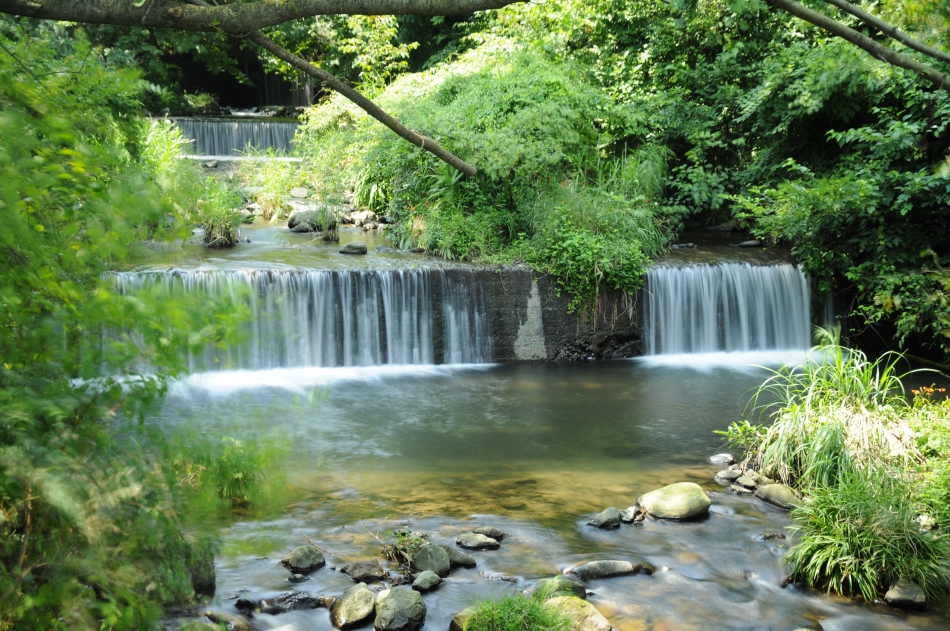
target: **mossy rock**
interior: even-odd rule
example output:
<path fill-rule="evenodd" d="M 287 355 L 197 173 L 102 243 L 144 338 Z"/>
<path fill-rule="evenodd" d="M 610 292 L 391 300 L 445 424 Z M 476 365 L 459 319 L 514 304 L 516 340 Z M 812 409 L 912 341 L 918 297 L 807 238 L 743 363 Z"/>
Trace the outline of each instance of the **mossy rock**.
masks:
<path fill-rule="evenodd" d="M 693 519 L 706 515 L 712 502 L 702 489 L 696 483 L 682 482 L 669 485 L 645 494 L 637 501 L 643 511 L 652 516 L 660 519 L 683 520 Z"/>

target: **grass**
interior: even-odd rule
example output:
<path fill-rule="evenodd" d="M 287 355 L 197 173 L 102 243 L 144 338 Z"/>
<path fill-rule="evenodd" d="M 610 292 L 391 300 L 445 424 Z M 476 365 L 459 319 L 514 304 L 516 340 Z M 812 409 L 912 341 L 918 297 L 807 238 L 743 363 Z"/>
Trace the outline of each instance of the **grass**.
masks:
<path fill-rule="evenodd" d="M 473 615 L 465 627 L 465 631 L 567 631 L 571 625 L 571 620 L 557 609 L 543 606 L 549 594 L 543 592 L 533 595 L 515 595 L 496 600 L 486 600 L 475 604 Z"/>

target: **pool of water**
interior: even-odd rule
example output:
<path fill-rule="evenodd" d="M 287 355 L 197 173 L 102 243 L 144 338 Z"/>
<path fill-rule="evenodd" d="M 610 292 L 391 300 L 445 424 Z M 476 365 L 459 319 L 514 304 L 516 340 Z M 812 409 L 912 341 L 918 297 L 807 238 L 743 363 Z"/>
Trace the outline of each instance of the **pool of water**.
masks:
<path fill-rule="evenodd" d="M 278 431 L 290 447 L 285 459 L 293 499 L 276 515 L 237 518 L 220 529 L 224 547 L 216 559 L 218 586 L 212 607 L 233 613 L 236 598 L 261 598 L 294 588 L 316 595 L 338 595 L 353 583 L 336 569 L 349 562 L 379 557 L 379 539 L 401 526 L 428 534 L 433 542 L 454 545 L 455 536 L 479 525 L 495 525 L 509 534 L 498 551 L 476 552 L 477 568 L 454 571 L 438 590 L 424 597 L 428 610 L 425 631 L 446 631 L 452 615 L 477 599 L 521 592 L 541 578 L 597 558 L 650 563 L 656 574 L 591 581 L 589 599 L 620 631 L 766 630 L 822 629 L 842 630 L 950 629 L 950 609 L 943 603 L 926 614 L 912 614 L 787 586 L 782 557 L 788 540 L 763 538 L 768 533 L 783 533 L 790 522 L 786 513 L 754 499 L 736 497 L 711 479 L 717 470 L 706 459 L 724 448 L 714 432 L 740 417 L 750 390 L 762 381 L 764 370 L 750 365 L 775 361 L 775 356 L 719 356 L 673 360 L 471 366 L 399 366 L 223 372 L 195 375 L 175 385 L 159 417 L 153 420 L 168 431 L 186 427 L 210 435 L 248 437 Z M 652 521 L 607 532 L 585 524 L 605 506 L 629 507 L 645 492 L 681 480 L 705 487 L 713 502 L 708 519 L 686 523 Z M 294 587 L 278 560 L 309 539 L 328 551 L 328 565 Z M 332 629 L 326 609 L 254 617 L 260 629 Z"/>

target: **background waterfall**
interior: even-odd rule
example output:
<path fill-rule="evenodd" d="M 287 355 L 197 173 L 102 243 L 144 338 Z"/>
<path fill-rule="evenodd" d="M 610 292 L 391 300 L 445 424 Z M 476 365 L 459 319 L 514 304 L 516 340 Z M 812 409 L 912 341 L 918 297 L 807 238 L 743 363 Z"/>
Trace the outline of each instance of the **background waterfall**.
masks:
<path fill-rule="evenodd" d="M 181 128 L 184 134 L 195 142 L 189 148 L 192 155 L 209 156 L 226 156 L 239 155 L 246 152 L 248 146 L 261 150 L 272 149 L 289 154 L 292 148 L 292 143 L 297 127 L 297 123 L 259 120 L 205 119 L 173 118 L 173 122 Z"/>
<path fill-rule="evenodd" d="M 256 369 L 315 366 L 324 367 L 393 364 L 474 363 L 491 362 L 491 341 L 487 332 L 485 295 L 470 271 L 390 270 L 354 271 L 173 271 L 165 272 L 127 272 L 114 275 L 121 292 L 157 288 L 171 296 L 184 292 L 196 292 L 247 307 L 250 313 L 243 338 L 225 349 L 207 349 L 202 355 L 189 357 L 191 371 L 218 369 Z"/>
<path fill-rule="evenodd" d="M 685 267 L 659 266 L 650 269 L 647 275 L 644 321 L 645 353 L 649 355 L 687 353 L 804 349 L 810 345 L 810 299 L 807 279 L 796 265 L 751 265 L 740 262 Z"/>

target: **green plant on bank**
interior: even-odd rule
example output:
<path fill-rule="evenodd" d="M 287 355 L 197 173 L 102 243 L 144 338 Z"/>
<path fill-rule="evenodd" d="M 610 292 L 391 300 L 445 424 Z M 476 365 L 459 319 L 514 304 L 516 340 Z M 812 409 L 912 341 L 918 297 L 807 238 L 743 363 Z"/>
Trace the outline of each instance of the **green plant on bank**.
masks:
<path fill-rule="evenodd" d="M 486 600 L 478 602 L 473 605 L 474 610 L 471 617 L 465 626 L 466 631 L 566 631 L 571 628 L 572 620 L 556 608 L 546 607 L 545 602 L 550 596 L 550 591 L 543 591 L 530 595 L 519 594 L 514 596 L 509 596 L 496 600 Z"/>
<path fill-rule="evenodd" d="M 415 533 L 404 529 L 394 531 L 388 534 L 395 538 L 395 542 L 381 545 L 380 552 L 385 558 L 393 562 L 409 564 L 423 547 L 429 545 L 428 536 L 423 533 Z"/>
<path fill-rule="evenodd" d="M 236 176 L 244 187 L 252 190 L 254 201 L 260 205 L 262 210 L 262 217 L 266 222 L 287 217 L 289 208 L 283 201 L 295 186 L 307 186 L 306 169 L 304 164 L 280 159 L 288 156 L 272 148 L 262 150 L 249 147 L 244 154 L 251 160 L 241 162 Z"/>

